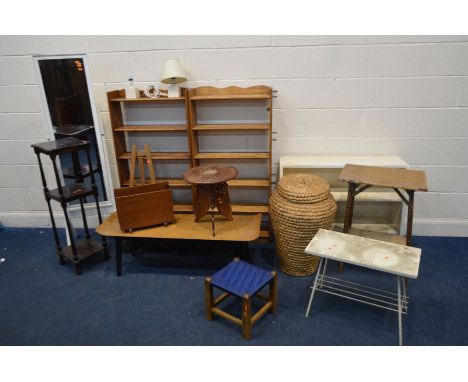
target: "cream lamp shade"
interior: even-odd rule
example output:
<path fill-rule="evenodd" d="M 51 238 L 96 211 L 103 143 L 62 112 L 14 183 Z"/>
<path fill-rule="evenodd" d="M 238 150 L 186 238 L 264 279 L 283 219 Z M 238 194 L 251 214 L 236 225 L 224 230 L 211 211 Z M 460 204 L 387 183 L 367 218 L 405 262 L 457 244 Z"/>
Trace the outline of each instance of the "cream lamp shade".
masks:
<path fill-rule="evenodd" d="M 171 58 L 172 59 L 166 59 L 163 70 L 161 82 L 169 85 L 168 88 L 168 98 L 176 98 L 181 96 L 180 86 L 176 85 L 187 80 L 185 73 L 180 64 L 179 60 Z"/>
<path fill-rule="evenodd" d="M 185 73 L 182 68 L 178 59 L 166 59 L 163 70 L 161 82 L 167 84 L 177 84 L 183 82 L 187 80 Z"/>

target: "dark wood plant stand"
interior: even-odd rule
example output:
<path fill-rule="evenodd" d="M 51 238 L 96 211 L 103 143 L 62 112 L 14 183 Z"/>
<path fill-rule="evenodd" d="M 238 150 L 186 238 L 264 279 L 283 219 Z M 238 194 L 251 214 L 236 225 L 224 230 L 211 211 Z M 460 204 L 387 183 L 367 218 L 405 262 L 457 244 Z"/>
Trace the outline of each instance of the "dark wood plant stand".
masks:
<path fill-rule="evenodd" d="M 72 168 L 62 168 L 62 173 L 64 178 L 75 179 L 77 183 L 82 183 L 86 177 L 90 176 L 91 173 L 99 174 L 101 182 L 102 190 L 104 194 L 104 198 L 106 197 L 105 192 L 106 192 L 102 168 L 99 151 L 97 143 L 97 138 L 95 135 L 95 130 L 94 126 L 86 125 L 67 125 L 56 128 L 55 132 L 55 138 L 60 139 L 70 137 L 76 138 L 82 140 L 86 140 L 90 133 L 93 137 L 93 142 L 89 144 L 94 148 L 94 153 L 96 157 L 96 164 L 91 167 L 86 164 L 80 165 L 78 157 L 78 153 L 72 153 Z"/>
<path fill-rule="evenodd" d="M 98 191 L 95 182 L 94 172 L 90 172 L 91 182 L 91 188 L 80 183 L 76 183 L 68 186 L 62 186 L 60 177 L 56 161 L 58 155 L 72 154 L 76 158 L 78 158 L 77 152 L 85 149 L 89 168 L 92 168 L 90 153 L 90 142 L 70 137 L 57 140 L 32 145 L 37 156 L 39 164 L 43 186 L 44 195 L 47 202 L 56 244 L 56 251 L 59 258 L 59 262 L 63 265 L 67 260 L 75 265 L 76 274 L 81 274 L 80 262 L 90 256 L 103 251 L 106 260 L 109 258 L 106 240 L 103 236 L 100 242 L 91 239 L 85 212 L 84 204 L 86 196 L 94 196 L 99 222 L 101 225 L 102 219 L 98 199 Z M 71 222 L 67 211 L 68 203 L 74 200 L 79 200 L 80 204 L 85 234 L 85 239 L 76 240 L 73 235 Z M 59 202 L 63 210 L 70 241 L 70 245 L 62 247 L 59 237 L 50 201 L 52 200 Z M 57 185 L 56 189 L 49 190 L 41 160 L 40 153 L 50 157 L 52 162 Z"/>

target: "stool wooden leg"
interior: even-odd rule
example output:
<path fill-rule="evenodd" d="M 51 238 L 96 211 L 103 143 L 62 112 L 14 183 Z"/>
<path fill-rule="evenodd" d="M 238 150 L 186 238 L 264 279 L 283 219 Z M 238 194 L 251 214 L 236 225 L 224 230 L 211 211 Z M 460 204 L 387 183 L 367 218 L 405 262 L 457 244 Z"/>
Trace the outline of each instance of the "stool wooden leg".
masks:
<path fill-rule="evenodd" d="M 252 318 L 251 303 L 251 296 L 247 294 L 245 294 L 242 299 L 242 321 L 243 333 L 243 337 L 247 340 L 251 339 Z"/>
<path fill-rule="evenodd" d="M 272 303 L 271 310 L 272 315 L 276 312 L 277 304 L 277 273 L 276 271 L 272 271 L 273 277 L 269 284 L 269 299 Z"/>
<path fill-rule="evenodd" d="M 205 296 L 206 314 L 206 318 L 209 320 L 213 320 L 212 306 L 213 307 L 214 306 L 213 291 L 213 287 L 211 284 L 211 277 L 207 277 L 205 280 Z"/>

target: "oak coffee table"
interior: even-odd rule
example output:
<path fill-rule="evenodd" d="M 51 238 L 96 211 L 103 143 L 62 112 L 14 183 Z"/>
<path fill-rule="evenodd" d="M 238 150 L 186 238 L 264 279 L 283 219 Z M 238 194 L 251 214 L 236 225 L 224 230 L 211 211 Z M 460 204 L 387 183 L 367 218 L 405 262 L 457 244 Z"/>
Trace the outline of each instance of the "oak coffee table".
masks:
<path fill-rule="evenodd" d="M 217 226 L 217 234 L 214 238 L 212 234 L 211 223 L 208 217 L 201 219 L 199 223 L 194 223 L 194 214 L 175 214 L 175 222 L 166 226 L 155 226 L 141 229 L 137 229 L 130 232 L 122 231 L 120 227 L 119 220 L 116 211 L 108 217 L 96 228 L 96 232 L 101 236 L 115 238 L 116 260 L 116 267 L 117 277 L 122 275 L 122 245 L 124 240 L 155 239 L 201 240 L 206 241 L 222 241 L 242 244 L 243 257 L 248 258 L 249 254 L 249 242 L 257 240 L 260 234 L 261 215 L 238 215 L 235 220 L 219 219 Z"/>
<path fill-rule="evenodd" d="M 309 315 L 315 292 L 321 292 L 364 303 L 373 306 L 393 311 L 398 312 L 399 345 L 403 345 L 402 330 L 402 314 L 407 314 L 408 304 L 408 298 L 406 294 L 405 277 L 416 279 L 418 275 L 421 253 L 421 249 L 327 230 L 320 229 L 304 251 L 308 254 L 320 257 L 320 261 L 306 312 L 306 317 Z M 397 276 L 397 293 L 387 291 L 325 275 L 328 259 L 364 267 Z"/>

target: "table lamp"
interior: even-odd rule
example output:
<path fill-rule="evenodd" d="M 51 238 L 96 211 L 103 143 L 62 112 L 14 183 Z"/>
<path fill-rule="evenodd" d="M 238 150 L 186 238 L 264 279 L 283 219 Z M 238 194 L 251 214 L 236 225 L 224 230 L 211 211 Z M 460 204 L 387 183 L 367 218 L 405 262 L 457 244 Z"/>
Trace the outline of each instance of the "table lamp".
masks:
<path fill-rule="evenodd" d="M 186 76 L 182 68 L 178 59 L 166 59 L 164 65 L 162 77 L 161 82 L 169 85 L 168 90 L 168 98 L 180 97 L 180 88 L 178 84 L 183 82 L 187 80 Z"/>

